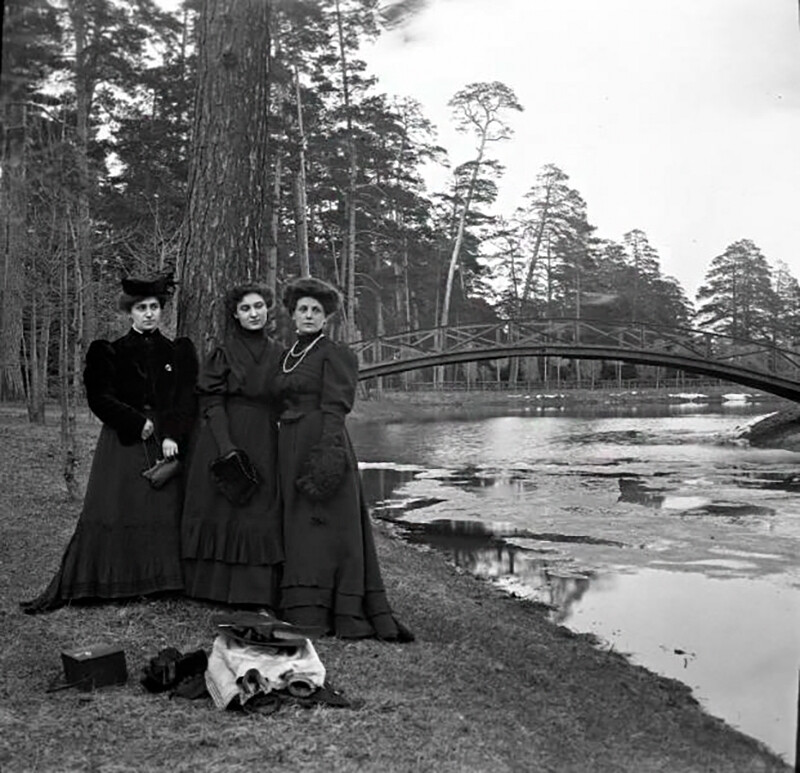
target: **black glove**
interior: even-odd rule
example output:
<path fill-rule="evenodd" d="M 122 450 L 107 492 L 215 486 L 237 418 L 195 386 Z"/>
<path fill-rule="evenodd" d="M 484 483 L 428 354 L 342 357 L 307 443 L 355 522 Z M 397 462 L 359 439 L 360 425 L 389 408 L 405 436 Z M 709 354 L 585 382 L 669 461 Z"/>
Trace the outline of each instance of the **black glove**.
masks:
<path fill-rule="evenodd" d="M 233 504 L 241 506 L 247 503 L 256 491 L 261 481 L 258 471 L 253 465 L 244 451 L 240 449 L 235 449 L 216 459 L 210 464 L 210 472 L 217 489 Z"/>
<path fill-rule="evenodd" d="M 295 481 L 295 486 L 300 492 L 313 501 L 325 501 L 331 498 L 338 490 L 345 479 L 349 464 L 348 452 L 341 435 L 324 438 L 312 448 L 301 466 L 299 474 Z"/>

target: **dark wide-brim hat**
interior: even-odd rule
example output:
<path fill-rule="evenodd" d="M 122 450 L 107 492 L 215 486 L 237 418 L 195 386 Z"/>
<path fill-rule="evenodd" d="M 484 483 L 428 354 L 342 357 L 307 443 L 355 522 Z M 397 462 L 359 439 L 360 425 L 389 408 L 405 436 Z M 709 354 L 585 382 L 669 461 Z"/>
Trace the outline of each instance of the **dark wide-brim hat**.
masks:
<path fill-rule="evenodd" d="M 302 277 L 292 281 L 284 288 L 282 300 L 285 307 L 292 314 L 297 303 L 302 297 L 311 297 L 320 302 L 327 316 L 338 310 L 341 304 L 341 294 L 334 286 L 322 280 L 312 277 Z"/>
<path fill-rule="evenodd" d="M 302 645 L 307 638 L 318 638 L 324 633 L 324 629 L 314 626 L 298 626 L 278 619 L 266 613 L 241 610 L 212 616 L 211 621 L 217 630 L 244 644 L 270 646 L 281 648 L 294 648 Z"/>
<path fill-rule="evenodd" d="M 121 280 L 122 291 L 126 296 L 140 298 L 153 297 L 162 298 L 169 297 L 173 292 L 175 285 L 172 272 L 165 272 L 157 274 L 144 276 L 130 276 L 126 277 Z"/>

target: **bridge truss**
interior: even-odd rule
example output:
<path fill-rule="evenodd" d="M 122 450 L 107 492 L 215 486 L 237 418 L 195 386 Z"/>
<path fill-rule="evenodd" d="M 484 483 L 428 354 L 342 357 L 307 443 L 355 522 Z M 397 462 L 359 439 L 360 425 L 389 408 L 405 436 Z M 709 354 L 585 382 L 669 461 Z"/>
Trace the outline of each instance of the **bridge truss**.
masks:
<path fill-rule="evenodd" d="M 735 338 L 692 328 L 668 328 L 651 325 L 570 318 L 515 320 L 494 323 L 450 326 L 408 331 L 353 343 L 351 347 L 359 357 L 359 377 L 363 380 L 429 367 L 511 357 L 555 357 L 617 361 L 668 367 L 730 381 L 800 402 L 800 352 L 774 346 L 767 342 Z"/>

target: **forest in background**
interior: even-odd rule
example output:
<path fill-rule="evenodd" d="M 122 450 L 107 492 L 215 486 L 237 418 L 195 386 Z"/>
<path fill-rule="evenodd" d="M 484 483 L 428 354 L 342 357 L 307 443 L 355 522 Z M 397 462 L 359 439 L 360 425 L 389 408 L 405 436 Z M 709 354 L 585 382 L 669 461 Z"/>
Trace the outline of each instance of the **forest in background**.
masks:
<path fill-rule="evenodd" d="M 122 334 L 125 324 L 116 310 L 120 276 L 175 269 L 179 283 L 171 327 L 205 351 L 222 330 L 221 296 L 227 286 L 250 278 L 265 283 L 278 294 L 288 277 L 314 274 L 340 287 L 345 304 L 334 334 L 348 342 L 412 329 L 528 318 L 574 317 L 706 330 L 794 349 L 800 339 L 800 285 L 785 263 L 772 264 L 746 235 L 709 260 L 704 282 L 695 299 L 661 269 L 659 254 L 636 224 L 617 241 L 598 238 L 587 214 L 587 203 L 556 161 L 530 173 L 530 188 L 514 212 L 498 213 L 494 206 L 503 172 L 492 151 L 513 133 L 515 114 L 524 109 L 509 86 L 498 82 L 469 83 L 451 97 L 452 122 L 475 141 L 472 158 L 450 159 L 417 102 L 385 94 L 359 54 L 360 46 L 413 14 L 414 3 L 371 0 L 188 0 L 172 12 L 151 0 L 5 0 L 0 105 L 0 224 L 2 228 L 2 279 L 0 285 L 0 400 L 26 400 L 31 421 L 43 421 L 46 400 L 57 398 L 67 418 L 80 398 L 82 359 L 90 340 Z M 450 173 L 446 190 L 428 191 L 423 179 L 428 164 L 444 164 Z M 505 380 L 538 378 L 536 363 L 515 362 L 502 372 Z M 277 336 L 287 339 L 286 319 L 277 313 Z"/>

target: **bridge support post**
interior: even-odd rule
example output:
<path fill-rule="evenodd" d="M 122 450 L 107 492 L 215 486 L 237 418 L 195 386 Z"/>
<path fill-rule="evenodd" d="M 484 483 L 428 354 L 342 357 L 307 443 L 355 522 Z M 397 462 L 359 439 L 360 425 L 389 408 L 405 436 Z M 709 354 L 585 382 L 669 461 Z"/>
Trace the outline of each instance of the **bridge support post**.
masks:
<path fill-rule="evenodd" d="M 373 362 L 376 363 L 380 361 L 381 352 L 380 349 L 380 339 L 376 339 L 372 345 Z M 379 398 L 383 396 L 383 376 L 379 376 L 375 378 L 376 384 L 376 392 Z"/>

